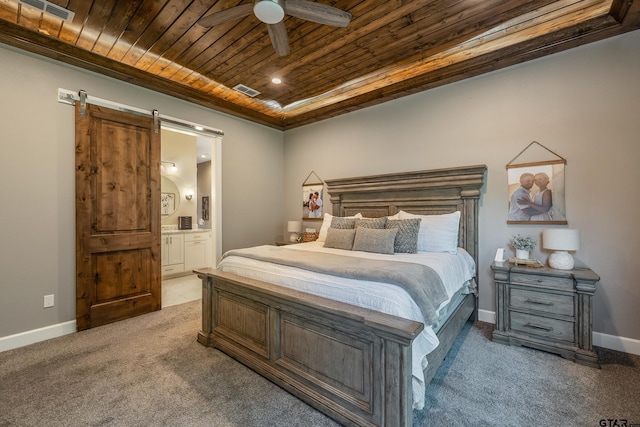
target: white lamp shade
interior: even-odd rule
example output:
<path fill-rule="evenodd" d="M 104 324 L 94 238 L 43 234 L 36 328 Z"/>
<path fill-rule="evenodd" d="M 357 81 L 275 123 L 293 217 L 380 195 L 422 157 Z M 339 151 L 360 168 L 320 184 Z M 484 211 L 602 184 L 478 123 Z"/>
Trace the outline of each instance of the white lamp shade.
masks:
<path fill-rule="evenodd" d="M 574 251 L 579 250 L 580 244 L 580 239 L 579 230 L 575 229 L 545 229 L 543 232 L 543 247 L 547 249 L 563 251 Z"/>
<path fill-rule="evenodd" d="M 300 221 L 288 221 L 288 226 L 287 228 L 288 232 L 294 233 L 298 233 L 301 232 L 302 228 L 302 222 Z"/>
<path fill-rule="evenodd" d="M 543 248 L 557 251 L 552 253 L 549 258 L 549 265 L 553 268 L 563 270 L 571 270 L 574 266 L 574 259 L 567 251 L 575 251 L 579 249 L 580 243 L 579 231 L 574 229 L 547 229 L 543 231 Z"/>
<path fill-rule="evenodd" d="M 280 3 L 282 3 L 278 0 L 263 0 L 255 3 L 254 8 L 254 13 L 257 18 L 261 21 L 268 24 L 275 24 L 281 21 L 284 17 L 284 10 Z"/>

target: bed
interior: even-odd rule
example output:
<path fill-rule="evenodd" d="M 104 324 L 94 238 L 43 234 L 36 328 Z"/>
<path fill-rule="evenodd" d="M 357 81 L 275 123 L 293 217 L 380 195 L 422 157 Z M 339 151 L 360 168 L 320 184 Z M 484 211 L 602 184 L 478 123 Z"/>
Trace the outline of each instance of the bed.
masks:
<path fill-rule="evenodd" d="M 242 258 L 241 250 L 226 255 L 219 268 L 195 270 L 203 282 L 202 327 L 197 339 L 201 344 L 219 349 L 341 423 L 347 425 L 412 426 L 413 410 L 421 399 L 416 399 L 416 378 L 421 377 L 422 385 L 428 384 L 462 328 L 476 310 L 476 298 L 469 285 L 475 284 L 475 270 L 471 269 L 471 276 L 452 294 L 447 290 L 447 302 L 438 307 L 438 320 L 432 325 L 420 320 L 432 315 L 423 310 L 410 316 L 390 309 L 376 309 L 375 304 L 344 302 L 349 300 L 336 300 L 338 291 L 323 291 L 323 286 L 338 284 L 338 280 L 317 272 L 302 280 L 309 286 L 302 288 L 280 281 L 282 277 L 302 276 L 298 270 L 287 274 L 287 267 L 279 266 L 283 271 L 273 273 L 261 270 L 264 260 Z M 396 218 L 400 215 L 446 217 L 459 214 L 456 256 L 475 266 L 478 258 L 477 227 L 478 206 L 486 165 L 331 180 L 326 182 L 334 217 Z M 293 259 L 305 251 L 322 251 L 325 241 L 278 248 Z M 437 346 L 428 349 L 425 368 L 418 349 L 433 337 Z M 277 248 L 260 248 L 271 255 Z M 364 283 L 371 289 L 380 284 Z M 406 257 L 412 266 L 416 265 L 411 257 Z M 362 260 L 364 266 L 376 261 Z M 424 371 L 416 375 L 416 365 Z M 402 263 L 403 254 L 394 258 Z M 350 293 L 356 287 L 347 285 Z"/>

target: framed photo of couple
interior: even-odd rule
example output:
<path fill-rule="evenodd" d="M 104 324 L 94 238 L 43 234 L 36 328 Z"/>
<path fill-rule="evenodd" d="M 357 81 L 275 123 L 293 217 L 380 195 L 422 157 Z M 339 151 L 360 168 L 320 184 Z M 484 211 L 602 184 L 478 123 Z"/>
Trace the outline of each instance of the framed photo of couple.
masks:
<path fill-rule="evenodd" d="M 508 224 L 567 224 L 565 206 L 565 167 L 566 161 L 562 159 L 549 161 L 507 165 L 509 203 Z"/>
<path fill-rule="evenodd" d="M 302 190 L 303 220 L 322 220 L 324 216 L 323 187 L 323 183 L 314 183 L 312 184 L 303 184 Z"/>

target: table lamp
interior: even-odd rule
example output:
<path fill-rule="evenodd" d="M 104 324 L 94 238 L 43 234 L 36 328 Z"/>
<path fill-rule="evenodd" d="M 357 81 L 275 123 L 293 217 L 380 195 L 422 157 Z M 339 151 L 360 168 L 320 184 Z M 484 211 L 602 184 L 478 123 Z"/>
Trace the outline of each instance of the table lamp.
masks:
<path fill-rule="evenodd" d="M 301 232 L 302 228 L 302 222 L 300 221 L 288 221 L 288 225 L 287 230 L 291 233 L 290 237 L 290 241 L 293 242 L 297 242 L 299 238 L 299 233 Z"/>
<path fill-rule="evenodd" d="M 544 229 L 542 239 L 544 249 L 556 250 L 550 256 L 548 260 L 550 267 L 561 270 L 571 270 L 574 266 L 574 260 L 572 256 L 568 251 L 575 251 L 579 249 L 580 241 L 579 230 L 573 229 Z"/>

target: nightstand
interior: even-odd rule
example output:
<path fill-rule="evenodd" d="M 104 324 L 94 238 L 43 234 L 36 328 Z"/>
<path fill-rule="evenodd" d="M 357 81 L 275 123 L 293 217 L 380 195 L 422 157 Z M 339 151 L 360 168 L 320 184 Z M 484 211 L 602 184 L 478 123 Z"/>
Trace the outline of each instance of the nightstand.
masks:
<path fill-rule="evenodd" d="M 493 333 L 493 341 L 513 345 L 520 345 L 558 354 L 563 357 L 588 366 L 599 367 L 598 357 L 592 346 L 592 299 L 599 276 L 589 268 L 576 268 L 572 270 L 557 270 L 546 267 L 539 268 L 518 266 L 505 262 L 494 262 L 491 267 L 496 285 L 496 328 Z"/>

